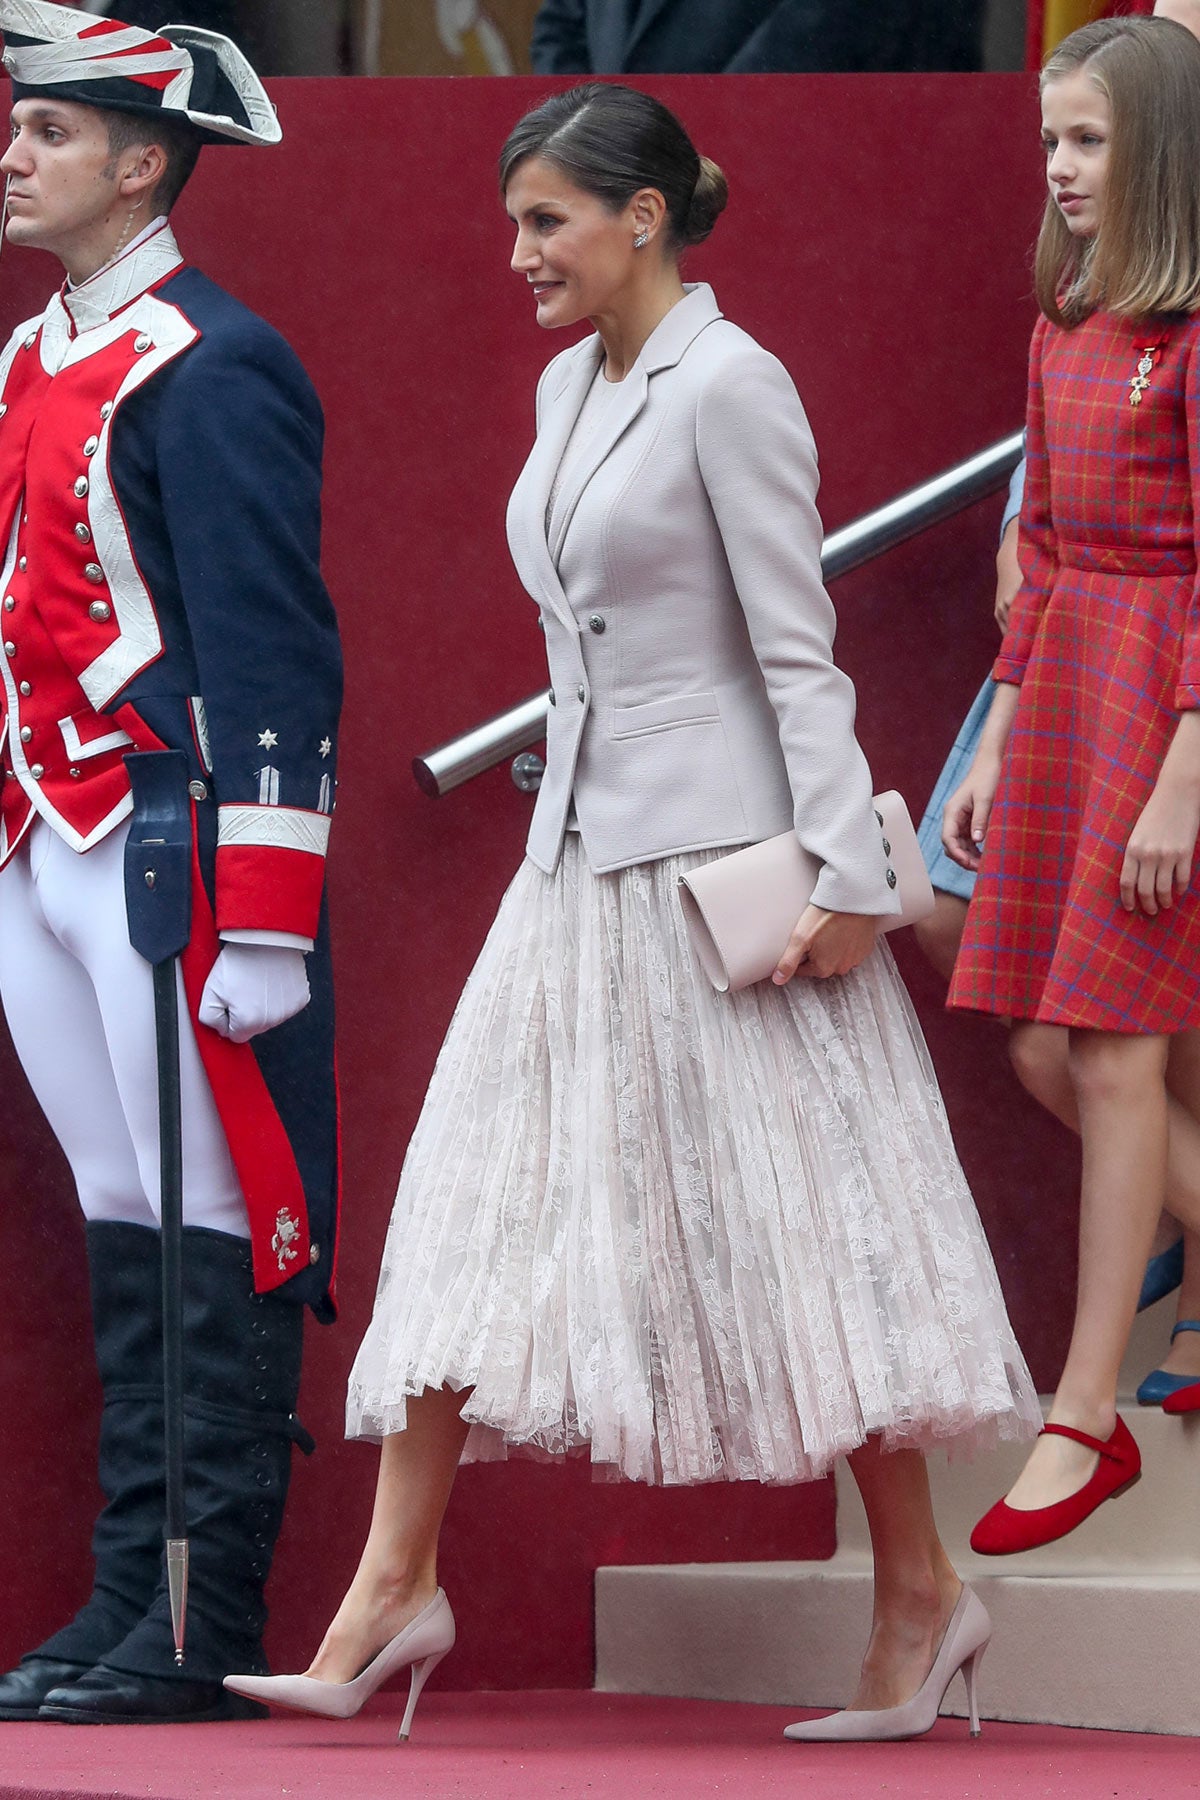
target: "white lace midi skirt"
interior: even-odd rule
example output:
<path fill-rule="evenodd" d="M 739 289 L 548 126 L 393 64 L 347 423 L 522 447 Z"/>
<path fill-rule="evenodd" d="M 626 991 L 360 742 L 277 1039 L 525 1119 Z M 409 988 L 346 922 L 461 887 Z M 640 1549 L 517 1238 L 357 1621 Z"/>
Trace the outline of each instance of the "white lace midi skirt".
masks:
<path fill-rule="evenodd" d="M 923 1037 L 885 944 L 848 977 L 717 994 L 692 955 L 676 893 L 677 875 L 711 858 L 696 853 L 596 876 L 572 832 L 553 878 L 526 861 L 510 886 L 451 1023 L 402 1171 L 373 1316 L 350 1376 L 347 1434 L 374 1438 L 404 1429 L 407 1399 L 428 1387 L 470 1388 L 466 1460 L 496 1458 L 516 1447 L 553 1454 L 585 1446 L 602 1472 L 669 1484 L 728 1479 L 811 1480 L 875 1432 L 891 1447 L 977 1446 L 1031 1434 L 1041 1422 L 1033 1387 L 1009 1324 L 991 1255 L 956 1156 Z"/>

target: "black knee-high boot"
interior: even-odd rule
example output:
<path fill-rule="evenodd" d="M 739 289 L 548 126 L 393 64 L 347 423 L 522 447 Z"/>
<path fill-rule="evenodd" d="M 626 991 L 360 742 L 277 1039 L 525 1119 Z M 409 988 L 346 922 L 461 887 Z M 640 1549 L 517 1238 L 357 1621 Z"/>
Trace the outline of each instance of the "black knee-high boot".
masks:
<path fill-rule="evenodd" d="M 103 1393 L 98 1455 L 98 1478 L 106 1501 L 92 1534 L 95 1571 L 93 1593 L 72 1621 L 27 1655 L 16 1669 L 0 1678 L 0 1719 L 33 1719 L 49 1690 L 93 1667 L 124 1638 L 151 1605 L 159 1580 L 164 1515 L 161 1287 L 161 1240 L 156 1229 L 126 1222 L 92 1222 L 86 1228 L 95 1355 Z"/>
<path fill-rule="evenodd" d="M 107 1652 L 97 1668 L 48 1694 L 40 1716 L 72 1722 L 161 1722 L 257 1716 L 261 1710 L 222 1690 L 221 1676 L 234 1669 L 265 1669 L 261 1637 L 266 1618 L 263 1592 L 282 1518 L 289 1480 L 292 1446 L 313 1447 L 295 1415 L 302 1352 L 303 1308 L 286 1298 L 254 1294 L 250 1248 L 243 1240 L 202 1228 L 184 1229 L 184 1360 L 186 1480 L 190 1558 L 186 1664 L 176 1668 L 165 1572 L 143 1617 Z"/>

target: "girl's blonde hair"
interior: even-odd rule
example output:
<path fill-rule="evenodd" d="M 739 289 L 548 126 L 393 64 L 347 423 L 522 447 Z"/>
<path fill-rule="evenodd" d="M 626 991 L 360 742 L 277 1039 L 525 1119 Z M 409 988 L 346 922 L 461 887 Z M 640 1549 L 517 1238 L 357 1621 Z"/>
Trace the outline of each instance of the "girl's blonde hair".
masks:
<path fill-rule="evenodd" d="M 1047 199 L 1035 258 L 1035 289 L 1040 308 L 1054 322 L 1070 329 L 1099 307 L 1132 318 L 1200 310 L 1200 43 L 1185 29 L 1166 20 L 1124 17 L 1099 19 L 1069 35 L 1048 59 L 1041 73 L 1041 88 L 1081 71 L 1108 100 L 1111 113 L 1110 149 L 1100 224 L 1090 241 L 1073 236 L 1053 199 Z"/>

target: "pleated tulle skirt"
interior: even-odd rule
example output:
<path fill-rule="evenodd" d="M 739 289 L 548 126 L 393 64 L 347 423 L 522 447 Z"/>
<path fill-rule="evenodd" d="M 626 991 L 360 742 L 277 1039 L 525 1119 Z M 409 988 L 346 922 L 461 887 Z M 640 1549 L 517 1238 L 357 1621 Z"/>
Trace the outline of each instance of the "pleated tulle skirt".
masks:
<path fill-rule="evenodd" d="M 660 1483 L 811 1480 L 875 1432 L 891 1447 L 980 1446 L 1033 1433 L 1040 1419 L 1032 1384 L 1010 1327 L 989 1249 L 957 1159 L 921 1032 L 886 945 L 848 977 L 716 994 L 692 955 L 676 894 L 677 875 L 711 858 L 695 853 L 597 876 L 572 832 L 554 877 L 525 862 L 510 887 L 457 1008 L 405 1161 L 386 1245 L 373 1317 L 350 1375 L 348 1434 L 373 1438 L 404 1429 L 407 1399 L 428 1387 L 470 1388 L 466 1460 L 502 1457 L 517 1448 L 557 1455 L 584 1446 L 604 1471 Z"/>

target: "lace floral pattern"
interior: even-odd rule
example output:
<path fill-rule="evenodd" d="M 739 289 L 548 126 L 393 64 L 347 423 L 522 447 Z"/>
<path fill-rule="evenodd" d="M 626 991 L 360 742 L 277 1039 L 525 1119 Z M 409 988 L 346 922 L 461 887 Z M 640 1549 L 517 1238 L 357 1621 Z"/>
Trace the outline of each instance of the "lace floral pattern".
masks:
<path fill-rule="evenodd" d="M 351 1373 L 347 1433 L 375 1438 L 404 1428 L 407 1397 L 433 1386 L 471 1387 L 465 1460 L 501 1457 L 517 1446 L 554 1455 L 588 1444 L 593 1463 L 606 1472 L 672 1485 L 726 1478 L 795 1483 L 816 1477 L 875 1432 L 890 1446 L 974 1448 L 1033 1433 L 1041 1419 L 977 1215 L 959 1166 L 922 1035 L 886 945 L 848 978 L 717 995 L 692 956 L 676 894 L 677 875 L 710 859 L 696 853 L 596 876 L 572 833 L 554 878 L 525 862 L 508 891 L 449 1029 L 406 1160 L 387 1239 L 374 1314 Z"/>

